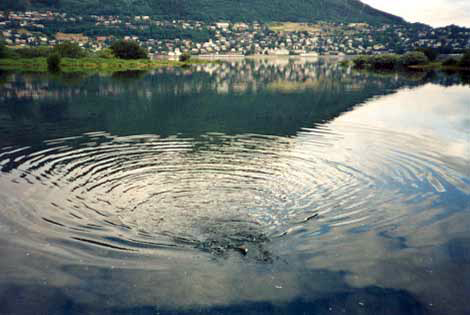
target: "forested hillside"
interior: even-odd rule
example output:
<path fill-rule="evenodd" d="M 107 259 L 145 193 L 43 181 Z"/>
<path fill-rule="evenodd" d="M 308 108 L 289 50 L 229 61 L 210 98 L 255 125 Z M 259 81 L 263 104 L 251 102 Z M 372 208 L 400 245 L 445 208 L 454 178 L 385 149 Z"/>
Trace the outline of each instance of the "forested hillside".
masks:
<path fill-rule="evenodd" d="M 187 19 L 209 21 L 223 20 L 240 21 L 258 21 L 262 22 L 273 21 L 313 22 L 317 21 L 346 22 L 391 23 L 397 24 L 405 22 L 400 18 L 375 9 L 357 0 L 1 0 L 0 9 L 22 10 L 31 9 L 57 9 L 65 12 L 102 15 L 147 15 L 173 19 Z"/>

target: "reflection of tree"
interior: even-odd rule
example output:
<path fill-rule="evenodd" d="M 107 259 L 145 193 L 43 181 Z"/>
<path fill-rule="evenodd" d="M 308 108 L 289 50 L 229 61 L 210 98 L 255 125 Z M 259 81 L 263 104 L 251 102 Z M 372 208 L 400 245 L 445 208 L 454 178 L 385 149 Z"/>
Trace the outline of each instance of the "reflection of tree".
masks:
<path fill-rule="evenodd" d="M 2 85 L 6 83 L 7 81 L 8 83 L 8 76 L 9 76 L 11 72 L 10 72 L 3 70 L 0 69 L 0 85 Z"/>
<path fill-rule="evenodd" d="M 16 121 L 24 123 L 29 123 L 34 125 L 37 123 L 42 121 L 46 123 L 57 122 L 61 122 L 66 119 L 68 106 L 68 103 L 63 101 L 58 100 L 44 101 L 37 102 L 37 103 L 33 110 L 32 109 L 29 102 L 25 100 L 21 100 L 14 102 L 10 101 L 5 104 L 8 114 Z"/>
<path fill-rule="evenodd" d="M 61 72 L 57 73 L 53 73 L 51 74 L 51 78 L 56 81 L 60 83 L 59 84 L 67 86 L 79 86 L 81 82 L 89 76 L 86 72 Z"/>
<path fill-rule="evenodd" d="M 470 85 L 470 71 L 461 71 L 459 74 L 461 80 L 464 85 Z"/>
<path fill-rule="evenodd" d="M 62 122 L 65 120 L 67 115 L 68 103 L 63 101 L 54 101 L 52 102 L 41 102 L 40 105 L 40 111 L 42 120 L 46 122 Z"/>
<path fill-rule="evenodd" d="M 125 80 L 129 80 L 140 79 L 144 77 L 147 73 L 147 71 L 129 70 L 131 71 L 121 71 L 115 72 L 112 74 L 112 78 L 114 79 Z"/>

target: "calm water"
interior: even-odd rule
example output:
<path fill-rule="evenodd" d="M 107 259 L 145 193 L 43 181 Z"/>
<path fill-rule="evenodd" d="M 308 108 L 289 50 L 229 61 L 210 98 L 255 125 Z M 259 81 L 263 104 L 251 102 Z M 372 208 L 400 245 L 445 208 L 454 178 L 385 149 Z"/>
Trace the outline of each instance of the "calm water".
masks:
<path fill-rule="evenodd" d="M 444 314 L 470 314 L 470 165 L 470 89 L 468 75 L 434 73 L 372 74 L 354 72 L 327 61 L 274 59 L 266 60 L 244 60 L 180 69 L 166 69 L 141 73 L 46 75 L 1 72 L 0 78 L 0 314 Z"/>

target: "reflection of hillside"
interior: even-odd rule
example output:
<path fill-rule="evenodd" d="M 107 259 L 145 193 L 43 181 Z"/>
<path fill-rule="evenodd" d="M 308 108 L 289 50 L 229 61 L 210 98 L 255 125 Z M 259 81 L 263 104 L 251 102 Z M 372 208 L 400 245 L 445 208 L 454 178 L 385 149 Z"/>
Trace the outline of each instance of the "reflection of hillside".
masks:
<path fill-rule="evenodd" d="M 313 81 L 310 80 L 302 82 L 292 81 L 279 81 L 271 83 L 267 86 L 268 90 L 283 92 L 287 93 L 291 92 L 300 91 L 308 89 L 312 89 L 316 87 L 318 81 Z"/>
<path fill-rule="evenodd" d="M 285 60 L 282 64 L 273 59 L 248 60 L 244 59 L 215 64 L 199 65 L 190 69 L 172 68 L 164 68 L 141 74 L 134 72 L 113 74 L 111 80 L 110 75 L 97 74 L 89 76 L 82 74 L 67 74 L 53 76 L 42 74 L 34 74 L 20 75 L 16 74 L 6 75 L 0 89 L 0 99 L 4 100 L 12 98 L 36 99 L 53 98 L 59 99 L 73 97 L 85 92 L 89 95 L 100 96 L 116 96 L 134 90 L 137 96 L 150 98 L 156 93 L 190 94 L 205 91 L 213 91 L 220 94 L 232 92 L 243 93 L 260 91 L 273 86 L 280 86 L 277 82 L 286 82 L 285 86 L 303 86 L 305 82 L 312 82 L 328 80 L 333 80 L 340 84 L 351 84 L 361 87 L 367 82 L 374 81 L 378 85 L 387 85 L 395 81 L 413 81 L 420 82 L 429 80 L 446 85 L 460 83 L 459 77 L 455 76 L 429 78 L 424 72 L 413 72 L 401 74 L 398 78 L 396 73 L 366 73 L 352 72 L 337 65 L 315 61 L 301 60 Z"/>
<path fill-rule="evenodd" d="M 414 86 L 430 81 L 449 85 L 458 82 L 458 77 L 427 77 L 409 80 L 395 75 L 381 75 L 353 72 L 333 64 L 318 61 L 284 60 L 280 64 L 274 59 L 247 60 L 243 59 L 216 64 L 199 65 L 190 69 L 164 68 L 140 75 L 135 73 L 82 75 L 14 74 L 6 75 L 0 88 L 0 107 L 1 131 L 9 133 L 16 128 L 31 130 L 30 132 L 12 132 L 18 137 L 38 140 L 63 135 L 64 130 L 73 136 L 94 129 L 96 125 L 103 126 L 102 121 L 106 121 L 107 131 L 122 135 L 150 133 L 164 136 L 182 132 L 191 135 L 197 135 L 209 131 L 228 133 L 256 133 L 286 135 L 295 134 L 299 128 L 330 119 L 373 96 L 389 93 L 404 86 Z"/>

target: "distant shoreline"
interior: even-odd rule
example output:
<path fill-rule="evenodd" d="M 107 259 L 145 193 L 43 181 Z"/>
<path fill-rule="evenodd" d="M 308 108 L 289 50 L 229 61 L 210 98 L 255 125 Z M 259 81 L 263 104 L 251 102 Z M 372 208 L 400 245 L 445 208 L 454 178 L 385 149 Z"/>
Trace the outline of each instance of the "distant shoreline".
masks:
<path fill-rule="evenodd" d="M 470 71 L 470 53 L 464 53 L 459 59 L 454 56 L 447 56 L 445 59 L 443 55 L 438 59 L 439 55 L 429 51 L 424 52 L 420 51 L 412 51 L 404 54 L 360 55 L 351 60 L 344 60 L 340 62 L 344 66 L 348 66 L 352 65 L 354 69 L 373 71 L 404 71 L 415 70 L 419 71 L 428 70 L 451 71 Z"/>
<path fill-rule="evenodd" d="M 182 67 L 190 65 L 212 63 L 215 61 L 194 58 L 184 62 L 173 60 L 168 60 L 158 59 L 152 60 L 148 59 L 130 60 L 112 58 L 108 59 L 102 58 L 80 58 L 76 59 L 70 58 L 62 58 L 60 66 L 61 70 L 65 72 L 82 71 L 95 71 L 93 70 L 116 72 L 116 71 L 145 70 L 163 67 Z M 11 59 L 13 58 L 0 59 L 0 69 L 9 70 L 23 70 L 40 72 L 44 72 L 48 71 L 47 62 L 47 58 L 41 58 L 27 58 Z"/>
<path fill-rule="evenodd" d="M 312 54 L 304 55 L 291 55 L 285 54 L 279 55 L 271 54 L 267 55 L 263 54 L 243 55 L 233 54 L 219 54 L 221 55 L 213 54 L 206 54 L 202 55 L 193 55 L 191 59 L 220 59 L 241 58 L 239 59 L 246 58 L 256 58 L 254 59 L 262 58 L 300 58 L 305 59 L 328 58 L 351 58 L 357 55 L 316 55 Z M 175 58 L 170 56 L 164 55 L 157 55 L 154 60 L 165 60 L 167 59 L 172 60 Z"/>
<path fill-rule="evenodd" d="M 146 70 L 164 67 L 182 67 L 191 65 L 215 63 L 219 60 L 240 59 L 295 59 L 316 60 L 320 58 L 332 58 L 336 59 L 349 58 L 352 56 L 325 55 L 315 56 L 285 55 L 239 55 L 233 54 L 231 55 L 194 55 L 189 61 L 181 62 L 174 58 L 163 55 L 157 56 L 151 59 L 144 59 L 132 60 L 113 58 L 62 58 L 60 66 L 62 71 L 66 72 L 89 71 L 97 71 L 110 72 L 136 70 Z M 40 72 L 47 72 L 47 58 L 41 57 L 35 58 L 6 58 L 0 59 L 0 69 L 7 70 L 16 70 Z"/>

